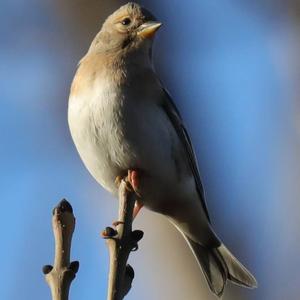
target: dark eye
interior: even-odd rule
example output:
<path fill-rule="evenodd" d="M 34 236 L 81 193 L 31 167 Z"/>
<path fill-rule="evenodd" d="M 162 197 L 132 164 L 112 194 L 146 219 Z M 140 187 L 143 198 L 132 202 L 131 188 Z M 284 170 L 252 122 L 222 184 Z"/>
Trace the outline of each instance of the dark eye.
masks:
<path fill-rule="evenodd" d="M 129 18 L 124 18 L 121 22 L 122 25 L 127 26 L 131 23 L 131 19 Z"/>

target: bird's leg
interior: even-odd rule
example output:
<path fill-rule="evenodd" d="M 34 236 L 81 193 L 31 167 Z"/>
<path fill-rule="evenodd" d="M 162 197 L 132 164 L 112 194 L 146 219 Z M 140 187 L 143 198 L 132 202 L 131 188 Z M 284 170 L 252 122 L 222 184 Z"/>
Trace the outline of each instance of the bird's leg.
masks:
<path fill-rule="evenodd" d="M 125 180 L 127 184 L 126 185 L 126 189 L 130 192 L 134 191 L 133 187 L 129 179 L 128 180 L 129 176 L 128 176 L 125 178 L 125 176 L 118 175 L 115 179 L 115 183 L 118 189 L 120 185 L 122 180 L 125 179 Z"/>
<path fill-rule="evenodd" d="M 137 170 L 128 170 L 128 174 L 127 179 L 130 184 L 137 195 L 139 195 L 137 191 L 138 191 L 139 187 L 140 180 L 139 179 L 139 174 Z"/>
<path fill-rule="evenodd" d="M 118 175 L 115 179 L 115 183 L 117 187 L 118 189 L 120 185 L 122 180 L 122 176 Z"/>
<path fill-rule="evenodd" d="M 128 177 L 127 175 L 128 181 L 137 195 L 138 196 L 140 197 L 140 195 L 138 192 L 140 183 L 139 172 L 136 170 L 128 170 Z M 136 199 L 133 213 L 133 221 L 143 206 L 144 205 L 137 200 Z"/>
<path fill-rule="evenodd" d="M 128 184 L 126 187 L 129 191 L 133 191 L 132 190 L 140 197 L 139 193 L 138 192 L 140 180 L 139 179 L 139 172 L 136 170 L 128 170 L 128 172 L 126 180 Z M 137 200 L 136 200 L 133 212 L 133 221 L 143 206 L 144 205 Z M 115 180 L 117 187 L 119 187 L 122 180 L 122 176 L 117 176 Z M 114 221 L 113 224 L 115 227 L 120 224 L 120 221 Z"/>

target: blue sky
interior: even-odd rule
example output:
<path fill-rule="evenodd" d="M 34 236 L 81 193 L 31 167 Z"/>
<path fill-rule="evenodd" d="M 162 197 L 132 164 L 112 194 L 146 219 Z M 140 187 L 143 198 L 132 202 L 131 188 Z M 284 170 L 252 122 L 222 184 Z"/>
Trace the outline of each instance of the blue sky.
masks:
<path fill-rule="evenodd" d="M 142 1 L 164 24 L 158 36 L 154 56 L 156 68 L 182 113 L 195 145 L 202 176 L 206 189 L 208 205 L 215 229 L 230 248 L 257 276 L 260 288 L 252 292 L 230 286 L 223 299 L 297 299 L 299 259 L 297 253 L 299 246 L 299 183 L 300 168 L 299 159 L 299 105 L 296 97 L 294 68 L 299 64 L 298 57 L 292 57 L 299 44 L 295 27 L 286 7 L 247 1 Z M 77 225 L 73 243 L 72 258 L 80 260 L 81 265 L 78 275 L 71 288 L 71 299 L 105 299 L 108 256 L 106 247 L 99 235 L 100 231 L 114 220 L 117 213 L 117 202 L 98 185 L 83 166 L 71 141 L 66 117 L 69 88 L 78 61 L 87 49 L 92 36 L 96 33 L 103 19 L 119 5 L 117 1 L 99 3 L 99 20 L 87 20 L 89 15 L 97 15 L 93 2 L 87 3 L 82 18 L 78 18 L 79 2 L 60 4 L 45 0 L 5 1 L 0 4 L 1 62 L 0 74 L 1 94 L 0 126 L 2 141 L 0 147 L 2 215 L 0 221 L 2 243 L 1 252 L 0 299 L 50 299 L 50 294 L 41 272 L 41 266 L 53 262 L 53 240 L 51 228 L 51 211 L 58 201 L 65 197 L 72 203 L 77 219 Z M 140 250 L 130 258 L 137 273 L 129 299 L 199 299 L 199 295 L 211 300 L 201 273 L 196 270 L 193 259 L 180 236 L 159 216 L 144 211 L 137 219 L 136 226 L 146 231 Z"/>

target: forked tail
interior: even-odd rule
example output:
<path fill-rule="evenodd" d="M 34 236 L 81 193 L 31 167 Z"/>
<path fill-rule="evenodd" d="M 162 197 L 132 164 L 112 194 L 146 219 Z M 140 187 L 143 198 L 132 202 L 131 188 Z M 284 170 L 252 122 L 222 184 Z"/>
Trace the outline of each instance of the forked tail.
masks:
<path fill-rule="evenodd" d="M 249 288 L 254 288 L 258 285 L 253 275 L 234 257 L 226 247 L 222 244 L 217 248 L 206 248 L 195 242 L 185 236 L 185 237 L 195 256 L 198 262 L 201 267 L 210 288 L 213 293 L 220 297 L 223 293 L 226 282 L 229 280 L 239 285 Z"/>

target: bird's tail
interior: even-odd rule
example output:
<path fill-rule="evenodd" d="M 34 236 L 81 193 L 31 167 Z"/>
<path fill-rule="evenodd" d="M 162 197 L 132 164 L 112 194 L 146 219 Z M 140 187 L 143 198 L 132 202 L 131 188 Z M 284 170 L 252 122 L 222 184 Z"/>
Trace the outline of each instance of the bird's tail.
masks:
<path fill-rule="evenodd" d="M 216 248 L 206 248 L 197 243 L 185 236 L 185 237 L 195 256 L 204 274 L 210 288 L 213 293 L 220 297 L 223 293 L 226 282 L 229 280 L 236 284 L 246 287 L 250 288 L 254 288 L 258 285 L 253 275 L 237 260 L 223 244 Z"/>

